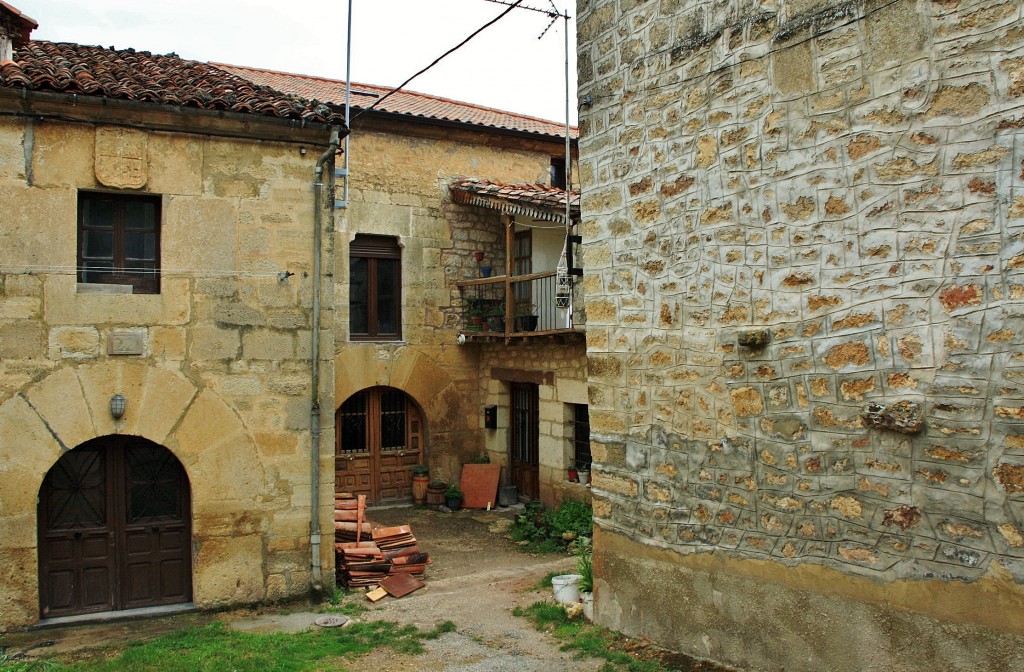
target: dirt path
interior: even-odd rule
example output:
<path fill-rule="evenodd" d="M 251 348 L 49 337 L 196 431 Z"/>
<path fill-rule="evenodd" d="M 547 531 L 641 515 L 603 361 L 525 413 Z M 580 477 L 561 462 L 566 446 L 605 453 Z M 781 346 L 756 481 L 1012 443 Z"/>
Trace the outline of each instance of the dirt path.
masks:
<path fill-rule="evenodd" d="M 386 648 L 344 664 L 352 672 L 409 672 L 429 670 L 452 672 L 546 672 L 552 670 L 587 672 L 601 668 L 599 660 L 573 661 L 571 655 L 561 652 L 553 639 L 535 630 L 526 620 L 512 616 L 512 609 L 551 597 L 551 590 L 538 588 L 541 581 L 549 572 L 568 573 L 574 566 L 573 558 L 560 555 L 531 555 L 523 552 L 505 537 L 516 510 L 441 512 L 405 507 L 369 510 L 368 519 L 379 525 L 410 524 L 422 549 L 431 554 L 432 562 L 427 572 L 427 586 L 401 599 L 386 598 L 358 617 L 362 620 L 388 620 L 429 630 L 448 619 L 456 624 L 456 630 L 428 643 L 426 653 L 419 656 L 399 655 Z M 25 652 L 33 658 L 66 655 L 81 657 L 86 651 L 129 639 L 147 639 L 184 626 L 224 619 L 237 629 L 294 631 L 312 627 L 320 611 L 289 606 L 281 609 L 267 608 L 223 614 L 184 614 L 176 616 L 6 634 L 3 641 L 11 653 Z"/>
<path fill-rule="evenodd" d="M 552 638 L 536 631 L 528 622 L 512 615 L 512 609 L 551 597 L 551 589 L 539 589 L 540 582 L 549 572 L 568 572 L 575 566 L 572 557 L 553 555 L 534 556 L 522 552 L 504 536 L 513 515 L 510 511 L 441 513 L 407 509 L 390 509 L 370 512 L 370 520 L 388 525 L 409 522 L 421 546 L 433 557 L 425 588 L 397 601 L 389 598 L 360 618 L 389 620 L 428 629 L 448 619 L 456 624 L 457 630 L 429 643 L 424 656 L 402 656 L 383 649 L 347 665 L 352 672 L 439 670 L 449 672 L 547 672 L 551 670 L 583 671 L 600 670 L 601 662 L 594 660 L 573 661 L 571 655 L 561 652 Z"/>

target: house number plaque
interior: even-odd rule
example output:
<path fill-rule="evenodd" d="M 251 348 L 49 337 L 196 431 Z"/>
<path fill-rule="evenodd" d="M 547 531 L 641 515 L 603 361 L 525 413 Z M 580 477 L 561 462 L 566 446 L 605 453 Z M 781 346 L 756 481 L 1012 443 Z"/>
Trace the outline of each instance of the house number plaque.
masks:
<path fill-rule="evenodd" d="M 137 332 L 115 331 L 108 336 L 108 355 L 143 355 L 143 335 Z"/>

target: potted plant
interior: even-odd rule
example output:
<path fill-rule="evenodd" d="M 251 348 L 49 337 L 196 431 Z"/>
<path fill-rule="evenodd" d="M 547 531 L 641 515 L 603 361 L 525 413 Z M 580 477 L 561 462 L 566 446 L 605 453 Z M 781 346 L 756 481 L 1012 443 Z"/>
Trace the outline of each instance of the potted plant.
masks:
<path fill-rule="evenodd" d="M 573 466 L 567 467 L 567 477 L 569 482 L 578 482 L 578 474 L 577 469 Z"/>
<path fill-rule="evenodd" d="M 454 511 L 459 509 L 463 496 L 462 490 L 456 485 L 453 483 L 448 486 L 444 493 L 446 506 L 450 509 Z"/>
<path fill-rule="evenodd" d="M 491 331 L 503 333 L 505 332 L 505 305 L 503 302 L 493 305 L 487 317 L 487 322 Z"/>
<path fill-rule="evenodd" d="M 420 505 L 424 504 L 426 500 L 427 490 L 429 483 L 429 467 L 423 464 L 413 465 L 411 470 L 412 474 L 412 495 L 414 503 Z"/>
<path fill-rule="evenodd" d="M 524 332 L 527 331 L 536 331 L 538 323 L 538 317 L 536 313 L 536 305 L 527 300 L 518 300 L 515 305 L 516 324 L 518 331 Z"/>
<path fill-rule="evenodd" d="M 466 330 L 471 331 L 479 331 L 482 329 L 481 324 L 483 319 L 486 314 L 486 310 L 480 302 L 473 301 L 469 306 L 466 312 L 468 323 L 466 326 Z"/>
<path fill-rule="evenodd" d="M 475 251 L 474 253 L 474 257 L 478 263 L 482 262 L 482 261 L 484 257 L 484 252 L 482 251 Z"/>
<path fill-rule="evenodd" d="M 590 465 L 580 466 L 577 470 L 579 482 L 584 485 L 588 485 L 590 481 Z"/>

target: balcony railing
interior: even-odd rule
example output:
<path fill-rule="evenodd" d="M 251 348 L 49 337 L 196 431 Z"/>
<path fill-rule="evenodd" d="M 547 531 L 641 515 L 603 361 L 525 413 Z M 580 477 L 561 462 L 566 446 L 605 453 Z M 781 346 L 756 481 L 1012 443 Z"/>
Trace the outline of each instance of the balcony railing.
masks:
<path fill-rule="evenodd" d="M 527 337 L 578 332 L 573 307 L 559 309 L 555 302 L 556 271 L 547 271 L 508 278 L 503 276 L 460 281 L 456 283 L 462 293 L 463 327 L 462 331 L 468 338 Z"/>

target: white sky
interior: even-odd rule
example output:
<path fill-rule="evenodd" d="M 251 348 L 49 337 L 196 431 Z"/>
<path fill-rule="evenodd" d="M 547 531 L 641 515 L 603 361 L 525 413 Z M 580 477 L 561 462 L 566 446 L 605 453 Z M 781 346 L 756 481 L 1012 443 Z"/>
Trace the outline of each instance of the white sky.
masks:
<path fill-rule="evenodd" d="M 6 0 L 39 23 L 32 38 L 144 50 L 159 54 L 173 52 L 184 58 L 233 64 L 339 79 L 345 78 L 345 48 L 348 0 L 309 3 L 280 0 Z M 545 14 L 516 9 L 408 85 L 408 89 L 560 122 L 565 122 L 565 21 L 560 18 L 542 39 L 537 39 L 550 20 Z M 395 87 L 507 8 L 485 0 L 353 0 L 352 81 Z M 575 20 L 570 19 L 570 120 L 576 124 Z M 553 0 L 560 11 L 575 11 L 575 1 Z M 549 0 L 524 0 L 525 5 L 550 9 Z"/>

